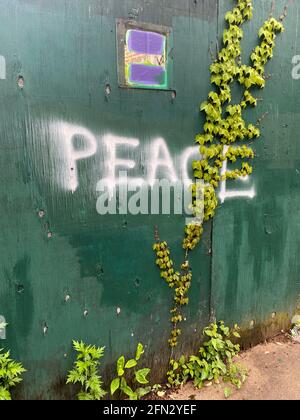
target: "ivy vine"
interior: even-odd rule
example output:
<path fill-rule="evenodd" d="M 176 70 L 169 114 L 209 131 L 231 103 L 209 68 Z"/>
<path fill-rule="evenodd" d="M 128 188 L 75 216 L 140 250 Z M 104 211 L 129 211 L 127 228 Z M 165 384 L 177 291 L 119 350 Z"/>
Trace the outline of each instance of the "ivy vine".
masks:
<path fill-rule="evenodd" d="M 186 226 L 183 247 L 185 251 L 185 261 L 180 265 L 180 270 L 176 270 L 167 241 L 161 242 L 158 237 L 153 247 L 157 256 L 156 263 L 160 270 L 161 276 L 174 291 L 174 306 L 171 310 L 172 331 L 169 340 L 169 345 L 173 348 L 178 345 L 178 338 L 181 334 L 180 324 L 184 321 L 183 309 L 189 302 L 188 294 L 192 280 L 192 273 L 189 262 L 189 253 L 196 248 L 200 241 L 203 233 L 203 222 L 213 219 L 218 204 L 217 189 L 221 181 L 233 180 L 250 175 L 252 171 L 252 167 L 249 162 L 256 156 L 250 145 L 232 146 L 237 142 L 252 141 L 260 136 L 259 124 L 247 124 L 243 117 L 243 113 L 247 107 L 257 107 L 258 99 L 254 96 L 253 89 L 264 88 L 266 83 L 265 66 L 273 57 L 276 35 L 284 31 L 282 22 L 286 14 L 278 20 L 271 17 L 265 22 L 259 31 L 260 44 L 253 50 L 250 59 L 251 65 L 242 64 L 241 57 L 241 41 L 243 37 L 243 31 L 241 26 L 253 17 L 253 9 L 252 0 L 236 0 L 236 7 L 225 15 L 227 26 L 223 34 L 223 47 L 210 67 L 211 77 L 211 83 L 215 86 L 215 90 L 209 93 L 207 101 L 201 104 L 200 110 L 206 115 L 203 133 L 196 135 L 196 141 L 200 146 L 200 159 L 193 162 L 193 167 L 195 182 L 192 186 L 192 210 L 196 220 Z M 233 82 L 239 82 L 243 91 L 241 102 L 237 104 L 231 104 L 232 96 L 232 86 Z M 227 160 L 235 164 L 238 160 L 242 162 L 239 167 L 222 174 L 223 163 Z M 197 190 L 197 180 L 201 180 L 204 184 L 204 190 L 200 200 Z M 200 219 L 201 212 L 204 216 Z"/>

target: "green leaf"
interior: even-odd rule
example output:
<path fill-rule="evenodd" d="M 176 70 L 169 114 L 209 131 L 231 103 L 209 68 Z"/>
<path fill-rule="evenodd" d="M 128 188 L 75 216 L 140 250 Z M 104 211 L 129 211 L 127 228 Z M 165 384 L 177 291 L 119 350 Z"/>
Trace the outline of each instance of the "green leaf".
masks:
<path fill-rule="evenodd" d="M 85 392 L 79 392 L 78 396 L 77 396 L 79 401 L 90 401 L 94 399 L 92 395 L 92 394 Z"/>
<path fill-rule="evenodd" d="M 182 355 L 179 360 L 179 364 L 182 365 L 185 363 L 185 357 L 186 356 Z"/>
<path fill-rule="evenodd" d="M 137 361 L 134 359 L 129 360 L 126 364 L 125 367 L 127 369 L 129 369 L 135 367 L 137 365 Z"/>
<path fill-rule="evenodd" d="M 173 369 L 174 371 L 178 369 L 179 367 L 179 366 L 178 362 L 175 362 L 173 366 Z"/>
<path fill-rule="evenodd" d="M 81 340 L 81 342 L 73 340 L 73 345 L 74 349 L 78 352 L 83 352 L 85 350 L 85 346 L 83 342 Z"/>
<path fill-rule="evenodd" d="M 136 395 L 130 387 L 128 386 L 126 381 L 125 378 L 122 378 L 120 386 L 121 391 L 131 399 L 135 399 Z"/>
<path fill-rule="evenodd" d="M 123 376 L 124 374 L 125 358 L 126 357 L 122 356 L 118 359 L 117 364 L 117 370 L 118 376 Z"/>
<path fill-rule="evenodd" d="M 232 394 L 232 390 L 229 388 L 225 388 L 224 391 L 224 395 L 226 399 L 230 398 L 230 397 Z"/>
<path fill-rule="evenodd" d="M 68 376 L 66 384 L 72 383 L 74 384 L 78 383 L 78 382 L 83 384 L 85 378 L 76 370 L 72 370 L 74 371 L 70 371 Z"/>
<path fill-rule="evenodd" d="M 137 347 L 135 359 L 136 359 L 136 361 L 140 360 L 141 356 L 144 352 L 144 348 L 142 344 L 140 342 Z"/>
<path fill-rule="evenodd" d="M 148 381 L 147 377 L 150 372 L 150 369 L 146 368 L 144 369 L 142 369 L 136 372 L 135 373 L 135 377 L 138 383 L 143 384 L 147 384 L 149 383 L 149 379 Z"/>
<path fill-rule="evenodd" d="M 2 386 L 0 386 L 0 401 L 7 400 L 11 400 L 11 395 L 9 391 L 5 388 Z"/>
<path fill-rule="evenodd" d="M 113 394 L 119 389 L 120 385 L 120 378 L 115 378 L 111 383 L 110 387 L 111 393 L 111 395 L 115 395 Z"/>
<path fill-rule="evenodd" d="M 147 387 L 143 388 L 139 388 L 136 390 L 136 394 L 137 394 L 139 398 L 141 398 L 148 394 L 152 391 L 151 387 Z"/>
<path fill-rule="evenodd" d="M 132 392 L 132 393 L 130 396 L 129 394 L 130 400 L 136 400 L 134 401 L 138 400 L 138 394 L 136 392 Z"/>

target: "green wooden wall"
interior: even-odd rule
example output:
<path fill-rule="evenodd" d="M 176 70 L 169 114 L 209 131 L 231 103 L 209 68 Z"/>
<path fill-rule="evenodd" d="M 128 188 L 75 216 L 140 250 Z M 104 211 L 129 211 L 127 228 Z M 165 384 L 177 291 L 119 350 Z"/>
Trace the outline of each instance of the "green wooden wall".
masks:
<path fill-rule="evenodd" d="M 6 73 L 0 81 L 0 313 L 8 323 L 6 340 L 0 340 L 0 347 L 11 348 L 13 357 L 22 361 L 28 371 L 16 398 L 71 398 L 74 391 L 64 385 L 66 373 L 75 358 L 70 342 L 75 339 L 106 346 L 103 376 L 108 377 L 113 363 L 119 355 L 132 353 L 140 340 L 146 347 L 145 362 L 153 369 L 153 378 L 159 380 L 168 360 L 169 311 L 172 295 L 159 276 L 152 250 L 156 225 L 162 240 L 167 239 L 178 261 L 182 257 L 181 241 L 184 224 L 184 216 L 100 216 L 96 210 L 96 184 L 108 172 L 106 140 L 118 138 L 139 140 L 139 146 L 133 149 L 124 147 L 120 152 L 124 158 L 136 161 L 133 176 L 144 178 L 153 157 L 152 146 L 157 139 L 163 139 L 168 148 L 178 175 L 180 171 L 180 157 L 193 143 L 194 136 L 201 128 L 204 119 L 199 113 L 199 103 L 205 100 L 210 87 L 209 66 L 223 27 L 223 16 L 233 2 L 227 0 L 0 0 L 0 53 L 6 61 Z M 247 183 L 226 184 L 226 192 L 235 191 L 240 197 L 227 199 L 221 204 L 213 224 L 206 224 L 202 244 L 192 257 L 193 279 L 181 353 L 196 347 L 202 328 L 214 317 L 246 326 L 253 320 L 257 325 L 272 317 L 295 313 L 300 287 L 299 279 L 300 153 L 298 135 L 299 127 L 300 81 L 292 78 L 292 57 L 300 53 L 299 6 L 296 1 L 290 8 L 285 33 L 278 41 L 274 59 L 268 68 L 271 77 L 261 95 L 263 101 L 255 112 L 249 113 L 249 121 L 269 112 L 262 125 L 262 138 L 254 145 L 257 155 L 254 174 Z M 170 56 L 173 62 L 175 101 L 170 92 L 118 89 L 115 27 L 117 17 L 172 27 L 174 48 Z M 258 27 L 270 13 L 270 2 L 255 0 L 255 18 L 245 29 L 245 59 L 257 41 Z M 71 132 L 91 139 L 97 150 L 92 156 L 73 163 L 68 157 L 67 140 Z M 283 9 L 286 0 L 276 1 L 278 15 Z M 105 87 L 111 87 L 111 94 L 106 96 Z M 21 75 L 24 80 L 24 88 L 19 87 Z"/>

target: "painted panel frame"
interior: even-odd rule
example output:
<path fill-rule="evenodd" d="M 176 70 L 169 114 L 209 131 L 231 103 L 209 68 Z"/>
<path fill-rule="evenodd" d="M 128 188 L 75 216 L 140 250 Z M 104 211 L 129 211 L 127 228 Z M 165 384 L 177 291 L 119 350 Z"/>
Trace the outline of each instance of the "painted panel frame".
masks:
<path fill-rule="evenodd" d="M 173 82 L 173 40 L 172 29 L 169 27 L 120 19 L 117 19 L 116 24 L 118 67 L 118 79 L 119 87 L 124 88 L 158 90 L 168 91 L 172 90 Z"/>

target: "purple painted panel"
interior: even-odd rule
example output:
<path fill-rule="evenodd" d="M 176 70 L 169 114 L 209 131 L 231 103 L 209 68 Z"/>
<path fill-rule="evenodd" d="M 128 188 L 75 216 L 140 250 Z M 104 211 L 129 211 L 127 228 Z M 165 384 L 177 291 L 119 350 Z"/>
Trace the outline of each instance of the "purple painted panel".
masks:
<path fill-rule="evenodd" d="M 165 69 L 159 66 L 152 66 L 140 64 L 132 64 L 130 67 L 130 82 L 139 84 L 148 85 L 162 85 L 165 83 L 165 79 L 166 73 Z"/>
<path fill-rule="evenodd" d="M 164 54 L 164 46 L 165 36 L 157 33 L 138 30 L 130 30 L 128 38 L 128 45 L 129 51 L 143 54 L 160 55 Z"/>

